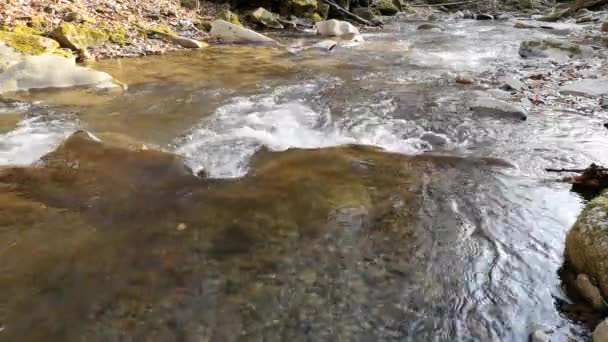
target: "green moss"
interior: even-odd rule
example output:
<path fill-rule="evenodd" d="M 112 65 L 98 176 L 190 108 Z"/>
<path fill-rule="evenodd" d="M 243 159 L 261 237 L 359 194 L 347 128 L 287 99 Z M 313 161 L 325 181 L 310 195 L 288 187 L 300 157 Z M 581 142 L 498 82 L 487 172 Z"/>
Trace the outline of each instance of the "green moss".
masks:
<path fill-rule="evenodd" d="M 32 17 L 30 22 L 31 28 L 37 31 L 44 33 L 50 32 L 52 28 L 52 24 L 51 23 L 48 19 L 41 15 L 37 16 Z"/>
<path fill-rule="evenodd" d="M 106 32 L 108 36 L 110 41 L 121 46 L 127 44 L 127 39 L 126 35 L 127 33 L 125 29 L 121 27 L 116 27 L 118 28 L 106 30 Z"/>
<path fill-rule="evenodd" d="M 328 4 L 321 2 L 323 3 L 318 3 L 317 7 L 316 12 L 323 20 L 327 20 L 327 19 L 329 15 L 330 7 Z"/>
<path fill-rule="evenodd" d="M 42 32 L 30 27 L 23 25 L 18 24 L 14 27 L 12 32 L 17 34 L 28 35 L 40 35 L 44 34 Z"/>
<path fill-rule="evenodd" d="M 324 20 L 318 13 L 314 13 L 311 17 L 311 19 L 313 22 L 314 23 L 320 22 Z"/>
<path fill-rule="evenodd" d="M 238 26 L 244 27 L 243 26 L 239 19 L 238 15 L 228 10 L 223 10 L 225 11 L 221 11 L 218 15 L 218 18 L 224 20 Z"/>
<path fill-rule="evenodd" d="M 118 86 L 120 86 L 123 90 L 127 90 L 128 89 L 128 85 L 126 83 L 114 78 L 112 79 L 112 83 Z"/>
<path fill-rule="evenodd" d="M 317 7 L 317 0 L 291 0 L 291 8 L 293 14 L 299 17 L 304 17 L 310 15 L 316 11 Z"/>
<path fill-rule="evenodd" d="M 53 31 L 52 36 L 63 46 L 75 50 L 83 50 L 90 46 L 99 46 L 108 41 L 109 37 L 104 31 L 84 25 L 78 27 L 68 23 L 63 23 Z"/>
<path fill-rule="evenodd" d="M 176 34 L 170 27 L 164 26 L 156 26 L 154 27 L 149 27 L 145 29 L 148 36 L 149 35 L 159 34 L 164 35 L 176 35 Z"/>
<path fill-rule="evenodd" d="M 36 55 L 49 54 L 56 50 L 59 46 L 56 42 L 50 39 L 34 35 L 16 33 L 0 32 L 0 41 L 2 41 L 18 52 L 30 55 Z"/>
<path fill-rule="evenodd" d="M 399 9 L 392 1 L 388 0 L 379 0 L 381 1 L 377 1 L 374 5 L 377 10 L 383 15 L 387 15 L 388 16 L 397 14 L 399 11 Z"/>
<path fill-rule="evenodd" d="M 60 49 L 56 49 L 52 54 L 58 56 L 70 59 L 74 59 L 75 57 L 71 52 L 64 50 Z"/>

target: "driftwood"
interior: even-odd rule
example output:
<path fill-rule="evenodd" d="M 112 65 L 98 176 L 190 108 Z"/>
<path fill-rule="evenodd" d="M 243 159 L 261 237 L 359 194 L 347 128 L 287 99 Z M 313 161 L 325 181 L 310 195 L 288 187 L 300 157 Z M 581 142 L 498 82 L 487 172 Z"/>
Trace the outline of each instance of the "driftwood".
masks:
<path fill-rule="evenodd" d="M 579 173 L 579 175 L 563 178 L 562 181 L 571 184 L 573 190 L 583 195 L 584 197 L 589 199 L 594 197 L 603 191 L 603 190 L 608 188 L 608 169 L 592 163 L 590 166 L 584 169 L 546 169 L 547 172 L 566 172 Z"/>
<path fill-rule="evenodd" d="M 323 2 L 327 4 L 346 18 L 361 24 L 368 26 L 378 26 L 382 24 L 375 24 L 354 14 L 351 12 L 343 8 L 331 0 L 320 0 Z"/>

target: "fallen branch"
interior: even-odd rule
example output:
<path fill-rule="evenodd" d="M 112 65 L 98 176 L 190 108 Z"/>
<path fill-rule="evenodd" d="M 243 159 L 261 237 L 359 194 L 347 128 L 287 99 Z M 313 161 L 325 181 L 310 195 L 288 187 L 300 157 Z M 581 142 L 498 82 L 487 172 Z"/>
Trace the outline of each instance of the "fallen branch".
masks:
<path fill-rule="evenodd" d="M 337 11 L 345 17 L 350 19 L 361 24 L 368 26 L 379 26 L 382 24 L 375 24 L 352 13 L 338 5 L 334 2 L 331 0 L 323 0 L 321 1 L 327 4 L 335 10 Z"/>

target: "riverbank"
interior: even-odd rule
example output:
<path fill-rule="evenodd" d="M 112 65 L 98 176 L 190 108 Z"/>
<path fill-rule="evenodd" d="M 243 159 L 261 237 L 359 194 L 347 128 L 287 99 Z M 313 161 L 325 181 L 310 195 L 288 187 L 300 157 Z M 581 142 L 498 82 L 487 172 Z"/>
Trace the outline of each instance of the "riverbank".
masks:
<path fill-rule="evenodd" d="M 315 22 L 333 18 L 349 20 L 358 25 L 369 23 L 375 25 L 382 24 L 381 16 L 390 16 L 403 13 L 425 17 L 435 12 L 452 12 L 465 11 L 474 14 L 490 15 L 503 10 L 521 10 L 530 13 L 541 13 L 544 7 L 528 1 L 499 2 L 500 7 L 493 7 L 485 4 L 423 7 L 424 3 L 414 2 L 380 0 L 370 1 L 341 1 L 342 10 L 354 15 L 349 17 L 322 1 L 310 0 L 284 0 L 276 2 L 260 2 L 269 17 L 260 18 L 253 14 L 260 7 L 246 1 L 220 2 L 189 0 L 175 0 L 159 2 L 151 0 L 103 1 L 80 0 L 76 2 L 61 1 L 50 3 L 27 0 L 11 0 L 0 5 L 0 12 L 4 14 L 0 21 L 0 31 L 19 34 L 22 42 L 30 35 L 47 37 L 56 40 L 67 55 L 74 54 L 83 62 L 98 59 L 155 55 L 197 46 L 198 41 L 202 45 L 219 42 L 221 38 L 209 34 L 212 20 L 222 19 L 238 25 L 265 31 L 312 29 Z M 0 41 L 8 42 L 8 38 L 0 36 Z M 180 37 L 186 39 L 181 41 L 170 37 Z M 29 47 L 19 47 L 26 52 Z"/>

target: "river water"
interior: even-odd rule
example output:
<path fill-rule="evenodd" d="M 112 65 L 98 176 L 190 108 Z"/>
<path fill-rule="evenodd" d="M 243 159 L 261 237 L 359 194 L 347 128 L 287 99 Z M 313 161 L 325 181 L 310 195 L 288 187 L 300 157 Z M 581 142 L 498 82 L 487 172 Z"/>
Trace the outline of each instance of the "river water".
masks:
<path fill-rule="evenodd" d="M 95 66 L 130 84 L 124 96 L 75 90 L 30 93 L 0 109 L 0 165 L 29 165 L 81 128 L 102 139 L 143 142 L 150 148 L 175 153 L 196 173 L 203 171 L 207 179 L 191 191 L 155 192 L 167 175 L 149 178 L 125 157 L 87 154 L 104 171 L 95 194 L 99 202 L 87 202 L 95 184 L 78 178 L 44 194 L 52 179 L 15 193 L 52 208 L 53 212 L 14 211 L 15 199 L 3 203 L 5 219 L 0 221 L 3 293 L 0 297 L 0 340 L 37 340 L 45 335 L 52 340 L 151 341 L 291 340 L 296 341 L 526 341 L 530 332 L 542 328 L 556 341 L 585 338 L 589 329 L 562 312 L 559 304 L 568 301 L 557 272 L 563 261 L 565 235 L 585 201 L 542 170 L 546 167 L 581 167 L 592 162 L 608 164 L 604 112 L 592 113 L 557 97 L 531 108 L 527 121 L 472 114 L 468 109 L 472 91 L 499 87 L 498 76 L 522 77 L 553 70 L 553 63 L 524 61 L 517 55 L 520 41 L 531 38 L 563 38 L 550 30 L 516 30 L 509 22 L 443 21 L 444 32 L 415 31 L 420 22 L 396 19 L 380 30 L 364 34 L 365 44 L 335 49 L 331 53 L 262 47 L 218 46 L 201 51 L 146 58 L 100 61 Z M 460 72 L 475 76 L 478 85 L 462 85 L 452 81 Z M 277 38 L 294 44 L 315 39 L 303 35 Z M 517 93 L 507 101 L 521 102 Z"/>

